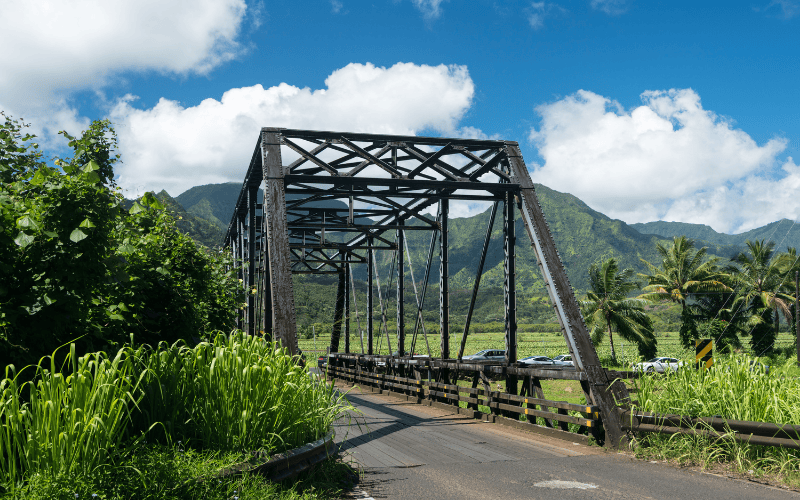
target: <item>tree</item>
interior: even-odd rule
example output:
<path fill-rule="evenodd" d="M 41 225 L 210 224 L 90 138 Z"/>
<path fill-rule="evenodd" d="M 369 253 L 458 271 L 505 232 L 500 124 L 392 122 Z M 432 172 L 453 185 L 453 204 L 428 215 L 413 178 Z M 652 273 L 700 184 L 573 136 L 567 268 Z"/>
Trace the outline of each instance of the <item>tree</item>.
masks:
<path fill-rule="evenodd" d="M 731 308 L 735 314 L 743 314 L 746 318 L 744 322 L 746 329 L 751 335 L 751 348 L 758 354 L 772 350 L 777 334 L 777 315 L 779 311 L 787 318 L 792 318 L 791 307 L 795 297 L 790 294 L 790 281 L 787 276 L 794 268 L 794 260 L 790 254 L 773 255 L 774 242 L 766 243 L 762 240 L 753 242 L 746 240 L 748 251 L 739 253 L 733 260 L 734 264 L 728 268 L 736 286 L 737 293 Z"/>
<path fill-rule="evenodd" d="M 128 211 L 123 208 L 121 195 L 113 182 L 116 136 L 108 121 L 96 121 L 77 138 L 63 132 L 75 154 L 70 158 L 55 158 L 52 166 L 47 164 L 33 136 L 24 132 L 26 125 L 0 113 L 0 251 L 0 367 L 12 362 L 20 367 L 37 360 L 64 343 L 76 341 L 79 351 L 99 350 L 129 341 L 132 333 L 137 343 L 192 339 L 219 329 L 230 329 L 243 299 L 234 266 L 227 256 L 205 250 L 175 228 L 174 221 L 152 194 L 148 193 Z"/>
<path fill-rule="evenodd" d="M 687 348 L 693 339 L 698 337 L 695 322 L 686 301 L 694 294 L 705 292 L 715 292 L 730 291 L 730 287 L 724 282 L 724 275 L 717 266 L 718 258 L 706 260 L 707 246 L 695 251 L 694 241 L 683 236 L 673 238 L 673 243 L 669 248 L 660 243 L 656 247 L 663 259 L 659 267 L 641 258 L 651 274 L 639 274 L 649 282 L 644 288 L 645 293 L 641 298 L 653 301 L 671 301 L 681 304 L 681 316 L 680 339 Z"/>
<path fill-rule="evenodd" d="M 581 308 L 595 346 L 602 342 L 604 335 L 608 333 L 612 357 L 616 362 L 616 355 L 613 337 L 615 331 L 624 339 L 638 346 L 640 355 L 647 358 L 655 355 L 657 347 L 651 319 L 644 310 L 647 300 L 629 297 L 631 292 L 640 288 L 639 284 L 632 279 L 634 274 L 633 268 L 620 271 L 615 259 L 611 258 L 600 265 L 594 264 L 589 267 L 589 278 L 591 289 L 588 293 L 586 300 L 581 301 Z"/>

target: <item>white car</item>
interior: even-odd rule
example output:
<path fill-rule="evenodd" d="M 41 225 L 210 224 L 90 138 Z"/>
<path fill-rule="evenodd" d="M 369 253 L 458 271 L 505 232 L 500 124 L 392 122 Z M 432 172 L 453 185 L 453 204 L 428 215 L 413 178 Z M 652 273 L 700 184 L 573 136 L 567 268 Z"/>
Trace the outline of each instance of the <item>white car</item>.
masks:
<path fill-rule="evenodd" d="M 555 361 L 557 365 L 566 366 L 574 366 L 572 355 L 568 354 L 562 354 L 552 358 Z"/>
<path fill-rule="evenodd" d="M 489 360 L 496 361 L 505 361 L 505 350 L 493 349 L 485 349 L 473 355 L 465 356 L 464 355 L 462 359 L 465 361 Z"/>
<path fill-rule="evenodd" d="M 679 367 L 684 366 L 683 362 L 675 358 L 667 357 L 657 357 L 645 362 L 641 362 L 633 365 L 633 372 L 643 372 L 652 373 L 656 372 L 660 373 L 664 373 L 668 370 L 677 371 Z"/>
<path fill-rule="evenodd" d="M 518 364 L 524 365 L 528 367 L 537 367 L 546 368 L 556 366 L 561 366 L 552 359 L 546 356 L 528 356 L 528 357 L 518 360 Z"/>

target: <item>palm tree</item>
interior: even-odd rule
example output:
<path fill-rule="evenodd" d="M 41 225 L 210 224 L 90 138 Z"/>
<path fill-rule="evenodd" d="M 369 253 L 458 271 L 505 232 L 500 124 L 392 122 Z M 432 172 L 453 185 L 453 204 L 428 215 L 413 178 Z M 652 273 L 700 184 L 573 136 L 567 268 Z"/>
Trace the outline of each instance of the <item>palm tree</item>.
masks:
<path fill-rule="evenodd" d="M 731 289 L 725 282 L 725 276 L 717 266 L 718 257 L 706 260 L 707 246 L 696 251 L 694 241 L 684 236 L 673 238 L 673 243 L 669 248 L 660 243 L 655 247 L 662 257 L 661 267 L 656 266 L 641 258 L 651 274 L 639 274 L 649 282 L 644 288 L 645 293 L 640 298 L 655 301 L 672 301 L 681 305 L 681 320 L 680 337 L 684 345 L 688 347 L 692 339 L 697 337 L 695 323 L 686 301 L 694 294 L 702 292 L 717 292 L 730 291 Z"/>
<path fill-rule="evenodd" d="M 779 310 L 787 319 L 792 317 L 791 308 L 794 298 L 790 293 L 788 274 L 795 268 L 795 258 L 790 254 L 773 255 L 774 242 L 764 243 L 764 240 L 752 242 L 747 240 L 748 253 L 742 252 L 732 259 L 735 265 L 730 266 L 729 270 L 735 281 L 737 293 L 731 309 L 736 313 L 744 313 L 747 318 L 745 324 L 751 334 L 751 346 L 756 353 L 771 351 L 777 334 L 777 316 Z M 776 327 L 772 326 L 774 320 Z"/>
<path fill-rule="evenodd" d="M 581 301 L 581 308 L 594 344 L 597 345 L 602 342 L 604 335 L 608 332 L 612 357 L 616 362 L 616 355 L 613 338 L 615 330 L 623 339 L 638 345 L 640 354 L 646 357 L 654 356 L 656 349 L 656 341 L 653 331 L 652 321 L 645 311 L 646 300 L 628 297 L 631 292 L 641 287 L 632 279 L 634 275 L 633 269 L 625 269 L 621 271 L 615 259 L 611 258 L 600 265 L 594 264 L 589 267 L 589 276 L 591 289 L 588 293 L 586 300 Z"/>

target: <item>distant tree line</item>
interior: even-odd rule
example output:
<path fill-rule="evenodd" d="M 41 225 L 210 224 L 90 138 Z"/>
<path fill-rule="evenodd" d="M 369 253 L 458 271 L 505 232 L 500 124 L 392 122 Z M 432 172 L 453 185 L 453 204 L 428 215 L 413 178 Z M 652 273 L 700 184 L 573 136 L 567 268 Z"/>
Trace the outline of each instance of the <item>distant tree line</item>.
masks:
<path fill-rule="evenodd" d="M 590 266 L 589 273 L 591 289 L 581 303 L 582 311 L 595 344 L 602 342 L 607 334 L 615 359 L 614 334 L 637 345 L 641 356 L 653 357 L 658 349 L 652 319 L 645 311 L 645 305 L 657 302 L 672 302 L 681 306 L 679 337 L 681 342 L 687 349 L 699 338 L 713 338 L 718 350 L 741 347 L 741 337 L 749 337 L 751 350 L 758 355 L 770 353 L 774 348 L 782 315 L 795 335 L 795 273 L 800 270 L 797 253 L 793 247 L 784 252 L 775 252 L 775 242 L 746 241 L 747 248 L 724 265 L 718 257 L 708 258 L 707 247 L 697 249 L 694 240 L 679 235 L 669 246 L 658 244 L 657 249 L 663 260 L 657 265 L 642 259 L 649 272 L 635 275 L 632 269 L 620 270 L 614 258 Z M 636 297 L 631 296 L 636 289 L 644 292 Z"/>

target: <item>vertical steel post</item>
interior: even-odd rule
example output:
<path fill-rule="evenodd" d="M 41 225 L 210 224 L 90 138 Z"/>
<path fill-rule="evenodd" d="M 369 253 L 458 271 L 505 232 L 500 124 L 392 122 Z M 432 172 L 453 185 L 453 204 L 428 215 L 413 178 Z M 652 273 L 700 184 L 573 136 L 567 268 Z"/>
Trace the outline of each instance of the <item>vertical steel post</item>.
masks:
<path fill-rule="evenodd" d="M 341 270 L 338 274 L 338 282 L 333 323 L 332 330 L 330 348 L 330 352 L 339 352 L 339 344 L 342 331 L 345 302 L 345 277 L 344 270 Z"/>
<path fill-rule="evenodd" d="M 440 327 L 441 355 L 442 359 L 447 359 L 450 357 L 449 343 L 449 310 L 450 306 L 449 297 L 449 270 L 448 247 L 448 233 L 449 201 L 446 197 L 440 200 L 440 291 Z"/>
<path fill-rule="evenodd" d="M 246 292 L 246 271 L 244 267 L 245 251 L 245 234 L 246 228 L 244 216 L 246 212 L 241 212 L 237 212 L 238 237 L 237 244 L 237 255 L 238 277 L 241 284 L 242 291 Z M 243 330 L 245 327 L 246 311 L 240 308 L 238 316 L 237 327 Z"/>
<path fill-rule="evenodd" d="M 288 348 L 290 354 L 296 355 L 298 350 L 296 330 L 296 318 L 292 278 L 284 180 L 284 169 L 282 165 L 280 147 L 280 129 L 263 128 L 261 137 L 262 169 L 265 186 L 265 197 L 264 204 L 265 218 L 268 222 L 267 227 L 269 270 L 270 274 L 273 329 L 273 337 L 281 340 L 284 347 Z"/>
<path fill-rule="evenodd" d="M 247 316 L 247 333 L 254 336 L 256 332 L 256 298 L 253 292 L 255 288 L 256 268 L 256 202 L 258 189 L 258 185 L 248 186 L 248 194 L 247 198 L 248 206 L 248 251 L 247 301 L 248 305 Z"/>
<path fill-rule="evenodd" d="M 404 248 L 405 240 L 403 230 L 397 229 L 397 243 L 398 247 L 397 254 L 397 267 L 398 271 L 397 284 L 397 305 L 396 310 L 397 320 L 396 318 L 398 341 L 398 355 L 402 358 L 405 354 L 405 332 L 404 309 L 404 260 L 405 262 Z M 403 226 L 403 221 L 399 220 L 398 225 Z"/>
<path fill-rule="evenodd" d="M 509 365 L 517 362 L 517 338 L 515 268 L 515 238 L 514 194 L 506 191 L 504 205 L 504 276 L 505 322 L 505 337 L 506 351 L 505 362 Z M 506 381 L 506 393 L 517 394 L 517 377 L 509 375 Z"/>
<path fill-rule="evenodd" d="M 273 335 L 272 290 L 269 270 L 270 266 L 268 249 L 267 228 L 267 213 L 265 209 L 266 203 L 262 200 L 262 229 L 261 243 L 262 265 L 262 277 L 263 289 L 262 293 L 263 301 L 262 307 L 263 313 L 262 328 L 266 334 L 269 334 L 271 340 L 275 340 Z"/>
<path fill-rule="evenodd" d="M 360 319 L 357 307 L 357 299 L 352 268 L 348 261 L 348 272 L 350 276 L 350 284 L 352 292 L 353 306 L 358 326 L 360 343 L 361 353 L 364 354 L 365 352 L 363 334 L 363 330 L 361 326 Z"/>
<path fill-rule="evenodd" d="M 373 243 L 372 238 L 368 238 L 368 283 L 367 306 L 367 317 L 366 319 L 368 335 L 368 355 L 374 355 L 374 324 L 373 320 L 374 308 L 374 301 L 373 297 L 374 293 L 373 277 L 374 271 L 374 261 L 372 249 Z"/>
<path fill-rule="evenodd" d="M 345 254 L 344 257 L 343 271 L 344 279 L 344 323 L 345 345 L 345 353 L 350 353 L 350 306 L 349 289 L 350 285 L 349 272 L 349 254 Z"/>

